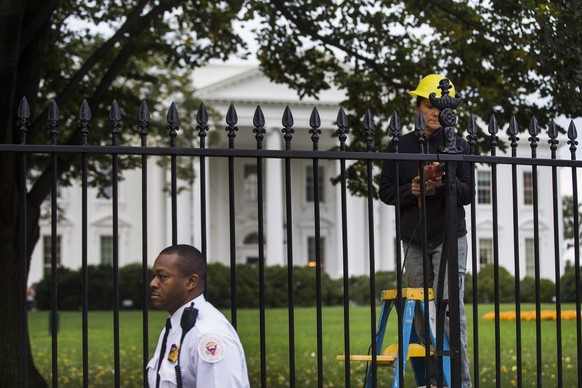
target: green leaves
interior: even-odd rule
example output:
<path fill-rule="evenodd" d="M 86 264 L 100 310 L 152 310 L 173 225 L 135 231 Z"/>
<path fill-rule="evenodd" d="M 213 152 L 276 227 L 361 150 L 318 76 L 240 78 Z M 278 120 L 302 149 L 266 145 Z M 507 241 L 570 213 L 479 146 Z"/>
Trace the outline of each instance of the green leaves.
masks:
<path fill-rule="evenodd" d="M 465 98 L 465 107 L 459 111 L 462 123 L 473 112 L 486 121 L 493 112 L 501 122 L 508 122 L 514 114 L 525 128 L 533 113 L 540 119 L 542 127 L 556 114 L 580 115 L 580 91 L 576 89 L 580 82 L 580 45 L 573 45 L 579 35 L 580 6 L 573 2 L 562 4 L 538 1 L 521 2 L 514 0 L 471 3 L 452 1 L 400 1 L 368 2 L 348 0 L 315 2 L 249 1 L 257 16 L 267 19 L 259 34 L 261 65 L 273 80 L 288 83 L 303 95 L 313 95 L 327 86 L 317 81 L 323 71 L 349 94 L 345 106 L 361 116 L 365 105 L 377 115 L 389 115 L 395 107 L 403 117 L 412 117 L 413 105 L 404 92 L 414 87 L 422 76 L 434 72 L 445 73 L 455 84 Z M 532 103 L 532 96 L 549 97 Z"/>

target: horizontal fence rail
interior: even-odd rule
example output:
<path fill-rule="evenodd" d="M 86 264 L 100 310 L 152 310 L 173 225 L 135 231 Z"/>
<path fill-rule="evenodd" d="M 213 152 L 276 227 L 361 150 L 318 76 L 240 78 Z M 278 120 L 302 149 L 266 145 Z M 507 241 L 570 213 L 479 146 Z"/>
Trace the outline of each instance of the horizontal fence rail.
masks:
<path fill-rule="evenodd" d="M 253 160 L 256 197 L 256 234 L 258 277 L 258 362 L 248 369 L 256 386 L 278 386 L 272 373 L 283 373 L 284 386 L 305 386 L 297 345 L 304 333 L 297 326 L 296 285 L 298 260 L 305 255 L 294 250 L 294 241 L 300 239 L 292 225 L 298 220 L 293 178 L 295 161 L 306 161 L 311 179 L 310 220 L 313 236 L 315 340 L 312 344 L 316 368 L 313 385 L 327 386 L 329 368 L 336 368 L 344 386 L 387 386 L 380 357 L 384 348 L 377 349 L 379 310 L 381 292 L 388 287 L 376 281 L 378 246 L 394 240 L 393 268 L 397 301 L 395 305 L 398 316 L 404 315 L 402 294 L 405 284 L 403 269 L 406 253 L 401 247 L 400 212 L 393 212 L 391 235 L 380 234 L 382 218 L 378 214 L 375 177 L 382 161 L 417 162 L 422 181 L 426 162 L 445 162 L 448 182 L 454 182 L 457 165 L 470 164 L 472 202 L 467 208 L 469 251 L 468 259 L 472 268 L 469 299 L 472 327 L 469 336 L 473 386 L 582 385 L 582 347 L 580 277 L 579 205 L 577 174 L 582 162 L 576 159 L 577 133 L 573 122 L 566 131 L 569 159 L 558 159 L 558 131 L 552 121 L 548 129 L 547 157 L 538 157 L 540 128 L 533 118 L 527 131 L 529 156 L 516 155 L 525 145 L 519 142 L 517 123 L 513 119 L 508 128 L 510 152 L 498 156 L 499 127 L 493 116 L 488 126 L 490 155 L 476 155 L 477 127 L 473 116 L 468 126 L 469 155 L 452 152 L 426 153 L 422 120 L 415 123 L 419 141 L 419 153 L 398 153 L 398 143 L 402 129 L 397 114 L 391 116 L 388 134 L 396 152 L 384 152 L 387 144 L 374 145 L 374 119 L 369 111 L 359 124 L 348 126 L 346 112 L 338 108 L 335 150 L 321 149 L 322 122 L 315 107 L 308 122 L 301 125 L 312 144 L 311 150 L 293 149 L 296 128 L 290 107 L 283 112 L 280 128 L 281 149 L 268 149 L 265 144 L 268 133 L 262 110 L 257 106 L 252 123 L 243 123 L 254 134 L 255 148 L 237 148 L 238 116 L 233 104 L 227 111 L 223 135 L 228 138 L 228 147 L 207 148 L 207 135 L 212 125 L 203 103 L 196 114 L 197 146 L 178 146 L 180 127 L 176 105 L 172 104 L 167 114 L 168 146 L 149 145 L 150 111 L 144 102 L 140 108 L 136 127 L 140 145 L 122 145 L 120 134 L 124 129 L 117 101 L 112 103 L 108 123 L 111 129 L 111 145 L 88 145 L 92 113 L 84 100 L 78 115 L 79 144 L 57 144 L 61 118 L 55 102 L 48 109 L 49 144 L 27 144 L 26 136 L 30 121 L 30 110 L 24 98 L 17 113 L 21 144 L 0 144 L 0 153 L 14 155 L 19 164 L 20 253 L 22 302 L 20 320 L 26 321 L 26 281 L 31 249 L 27 200 L 35 180 L 48 174 L 50 221 L 50 298 L 51 364 L 50 377 L 53 387 L 59 386 L 59 363 L 58 322 L 59 280 L 57 275 L 60 222 L 59 178 L 69 167 L 67 161 L 79 157 L 82 241 L 79 265 L 81 273 L 82 386 L 90 386 L 89 301 L 90 198 L 88 194 L 94 159 L 106 156 L 111 168 L 104 173 L 111 187 L 113 310 L 113 380 L 116 387 L 122 386 L 123 375 L 120 329 L 120 246 L 122 210 L 119 203 L 122 168 L 120 160 L 127 156 L 138 156 L 141 183 L 133 198 L 141 200 L 141 252 L 133 252 L 141 259 L 142 327 L 141 357 L 143 386 L 148 386 L 145 370 L 150 354 L 148 295 L 149 266 L 157 252 L 153 252 L 147 240 L 153 221 L 149 204 L 151 159 L 166 156 L 171 159 L 166 170 L 169 182 L 170 222 L 168 245 L 179 243 L 180 195 L 179 157 L 197 165 L 196 205 L 201 209 L 195 222 L 202 253 L 208 254 L 211 241 L 220 235 L 227 248 L 230 280 L 228 315 L 235 329 L 240 327 L 240 290 L 237 215 L 244 210 L 237 203 L 243 189 L 235 183 L 242 170 L 237 163 L 244 158 Z M 272 372 L 268 351 L 270 340 L 269 332 L 267 274 L 268 267 L 266 222 L 272 201 L 278 201 L 285 224 L 280 231 L 285 241 L 286 288 L 288 332 L 282 331 L 286 336 L 287 365 L 283 371 Z M 325 335 L 331 331 L 323 314 L 329 302 L 324 300 L 326 262 L 333 259 L 325 255 L 324 232 L 327 227 L 338 237 L 336 259 L 341 270 L 341 334 L 343 362 L 336 361 L 336 353 L 330 354 Z M 572 207 L 575 326 L 564 325 L 561 281 L 565 266 L 560 185 L 567 180 L 568 175 L 572 190 Z M 356 348 L 354 341 L 350 265 L 355 260 L 365 262 L 369 277 L 366 325 L 368 349 Z M 362 162 L 361 176 L 365 189 L 365 225 L 362 242 L 353 238 L 350 200 L 348 168 L 358 161 Z M 225 171 L 228 226 L 212 229 L 215 221 L 208 204 L 212 199 L 210 166 L 218 160 L 226 160 Z M 548 267 L 554 271 L 553 311 L 555 315 L 555 356 L 547 358 L 544 337 L 542 284 Z M 522 276 L 533 274 L 535 313 L 535 357 L 524 354 L 522 296 L 531 290 L 522 289 Z M 447 355 L 452 358 L 452 386 L 461 386 L 458 292 L 451 292 L 451 318 L 450 353 L 439 351 L 439 363 Z M 335 222 L 325 221 L 321 171 L 323 161 L 336 162 L 338 196 Z M 277 199 L 265 195 L 265 188 L 272 184 L 266 163 L 278 161 L 281 183 Z M 480 294 L 492 293 L 493 328 L 482 319 Z M 35 351 L 24 337 L 21 342 L 21 381 L 27 386 L 28 354 Z M 516 310 L 511 345 L 503 340 L 508 334 L 500 316 L 508 308 Z M 346 143 L 354 130 L 363 132 L 367 149 L 359 151 L 347 150 Z M 565 368 L 565 336 L 576 343 L 574 370 Z M 504 265 L 514 274 L 511 302 L 507 303 L 502 276 Z M 403 358 L 403 321 L 395 323 L 399 358 Z M 480 282 L 477 273 L 488 264 L 492 267 L 492 283 Z M 426 224 L 431 221 L 420 206 L 419 215 L 426 250 Z M 494 377 L 487 383 L 481 382 L 483 366 L 493 365 Z M 406 373 L 402 363 L 396 363 L 394 373 L 403 387 Z M 504 364 L 508 350 L 515 353 L 514 368 L 508 373 Z M 456 192 L 447 185 L 449 210 L 456 207 Z M 350 356 L 367 352 L 369 359 L 363 368 Z M 455 212 L 447 213 L 447 230 L 456 231 Z M 454 275 L 449 284 L 453 291 L 466 285 Z M 555 377 L 548 378 L 544 363 L 555 363 Z M 434 367 L 425 356 L 427 385 Z M 457 257 L 456 238 L 449 248 L 449 257 Z M 453 262 L 448 265 L 453 275 L 464 272 Z M 49 158 L 44 166 L 29 162 L 39 157 Z M 359 257 L 348 254 L 353 246 L 360 247 Z M 539 181 L 544 171 L 549 171 L 549 181 Z M 426 280 L 424 305 L 428 306 L 428 287 Z M 535 370 L 535 381 L 523 376 Z M 420 204 L 427 203 L 423 185 Z M 528 213 L 519 212 L 525 199 Z M 541 241 L 552 246 L 542 251 Z M 480 224 L 479 217 L 486 217 L 489 222 Z M 430 333 L 427 319 L 425 338 Z M 401 201 L 395 192 L 397 208 Z M 408 370 L 406 380 L 414 378 Z"/>

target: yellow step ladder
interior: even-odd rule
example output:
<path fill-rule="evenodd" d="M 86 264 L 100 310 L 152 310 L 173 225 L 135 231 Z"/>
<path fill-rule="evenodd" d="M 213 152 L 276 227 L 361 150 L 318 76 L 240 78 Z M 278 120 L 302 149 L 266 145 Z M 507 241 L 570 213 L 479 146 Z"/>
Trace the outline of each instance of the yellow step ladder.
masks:
<path fill-rule="evenodd" d="M 421 313 L 425 315 L 424 299 L 424 288 L 404 288 L 401 295 L 403 307 L 402 326 L 403 362 L 403 373 L 406 368 L 406 363 L 410 358 L 417 385 L 422 386 L 426 385 L 425 362 L 419 358 L 426 357 L 426 349 L 420 342 L 414 329 L 415 309 L 418 303 Z M 377 366 L 394 366 L 394 376 L 392 382 L 392 388 L 399 387 L 400 378 L 399 373 L 398 344 L 392 344 L 382 351 L 382 345 L 389 315 L 397 300 L 397 289 L 381 291 L 381 310 L 376 332 L 376 342 L 375 346 Z M 433 290 L 429 287 L 428 291 L 429 311 L 429 328 L 431 348 L 430 354 L 434 356 L 434 347 L 436 347 L 436 309 Z M 444 384 L 450 387 L 450 359 L 449 355 L 444 355 L 442 359 Z M 349 360 L 354 361 L 372 362 L 372 355 L 350 355 Z M 447 335 L 443 334 L 443 354 L 447 354 L 450 349 Z M 372 386 L 372 368 L 368 368 L 365 387 L 368 388 Z M 339 355 L 336 360 L 345 361 L 345 355 Z"/>

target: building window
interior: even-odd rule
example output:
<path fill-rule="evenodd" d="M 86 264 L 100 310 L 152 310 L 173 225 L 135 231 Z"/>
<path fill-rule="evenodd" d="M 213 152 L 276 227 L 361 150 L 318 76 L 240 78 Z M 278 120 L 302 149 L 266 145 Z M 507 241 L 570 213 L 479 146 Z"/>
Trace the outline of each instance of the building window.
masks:
<path fill-rule="evenodd" d="M 314 202 L 315 198 L 315 193 L 314 172 L 312 167 L 308 166 L 306 169 L 306 200 L 309 202 Z M 324 188 L 323 184 L 324 180 L 324 171 L 323 167 L 318 167 L 318 186 L 319 202 L 325 202 Z"/>
<path fill-rule="evenodd" d="M 45 235 L 43 238 L 43 271 L 45 277 L 51 273 L 52 251 L 52 237 L 49 235 Z M 56 256 L 56 264 L 58 268 L 61 263 L 61 236 L 57 234 L 56 239 L 57 243 Z"/>
<path fill-rule="evenodd" d="M 308 238 L 308 261 L 307 265 L 310 267 L 316 267 L 316 238 L 312 236 Z M 325 256 L 325 237 L 320 237 L 320 249 L 321 267 L 324 268 Z"/>
<path fill-rule="evenodd" d="M 526 171 L 523 175 L 523 190 L 524 204 L 528 205 L 532 205 L 533 203 L 534 192 L 533 191 L 533 177 L 532 172 L 528 171 Z"/>
<path fill-rule="evenodd" d="M 525 238 L 525 248 L 526 270 L 526 276 L 531 276 L 532 278 L 535 274 L 535 244 L 533 238 Z"/>
<path fill-rule="evenodd" d="M 107 236 L 100 236 L 100 242 L 101 264 L 109 265 L 113 266 L 113 236 Z"/>
<path fill-rule="evenodd" d="M 259 234 L 256 232 L 251 232 L 253 233 L 249 233 L 245 238 L 244 237 L 243 244 L 247 245 L 258 244 L 259 242 Z"/>
<path fill-rule="evenodd" d="M 247 264 L 252 265 L 257 265 L 259 262 L 259 257 L 257 256 L 250 256 L 246 258 L 246 260 Z"/>
<path fill-rule="evenodd" d="M 257 166 L 252 164 L 245 164 L 244 167 L 243 200 L 250 202 L 251 201 L 256 201 L 258 196 L 258 189 L 257 185 L 258 181 L 257 170 Z"/>
<path fill-rule="evenodd" d="M 477 199 L 479 204 L 491 204 L 491 171 L 478 170 L 477 173 Z"/>
<path fill-rule="evenodd" d="M 489 238 L 479 238 L 479 261 L 480 267 L 493 263 L 493 240 Z"/>

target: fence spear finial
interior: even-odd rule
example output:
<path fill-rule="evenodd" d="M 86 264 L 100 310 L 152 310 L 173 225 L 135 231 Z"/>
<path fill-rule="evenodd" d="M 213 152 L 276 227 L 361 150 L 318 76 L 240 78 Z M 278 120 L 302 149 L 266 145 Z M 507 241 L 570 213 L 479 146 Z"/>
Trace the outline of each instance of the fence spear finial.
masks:
<path fill-rule="evenodd" d="M 196 119 L 198 125 L 196 127 L 199 133 L 200 143 L 200 148 L 205 148 L 205 140 L 207 133 L 209 129 L 208 124 L 208 114 L 204 104 L 201 102 L 197 112 Z"/>
<path fill-rule="evenodd" d="M 138 120 L 137 129 L 140 133 L 142 142 L 142 146 L 146 146 L 146 137 L 148 136 L 150 125 L 150 114 L 148 106 L 145 100 L 141 104 L 138 113 Z"/>
<path fill-rule="evenodd" d="M 231 103 L 229 106 L 226 117 L 227 126 L 224 130 L 228 132 L 229 144 L 229 148 L 234 148 L 234 140 L 236 136 L 236 133 L 239 129 L 236 125 L 238 121 L 238 117 L 234 105 Z"/>
<path fill-rule="evenodd" d="M 49 132 L 51 140 L 51 144 L 54 145 L 57 143 L 57 139 L 60 117 L 60 113 L 56 102 L 53 98 L 49 104 L 48 115 L 48 122 Z"/>
<path fill-rule="evenodd" d="M 84 99 L 81 105 L 79 113 L 78 125 L 81 133 L 82 139 L 82 145 L 87 145 L 88 141 L 88 137 L 91 117 L 91 111 L 88 103 L 86 99 Z"/>
<path fill-rule="evenodd" d="M 257 141 L 257 148 L 260 149 L 262 148 L 262 142 L 264 138 L 266 131 L 264 127 L 265 123 L 264 115 L 260 106 L 257 106 L 253 118 L 253 123 L 254 127 L 253 132 L 255 133 L 255 137 Z"/>
<path fill-rule="evenodd" d="M 340 148 L 343 152 L 345 149 L 345 141 L 347 140 L 347 136 L 349 132 L 347 116 L 344 109 L 340 106 L 337 117 L 336 122 L 337 128 L 336 133 L 338 136 L 340 143 Z"/>
<path fill-rule="evenodd" d="M 320 125 L 321 127 L 321 121 L 319 113 L 316 107 L 314 107 L 311 114 L 309 122 L 310 128 L 309 132 L 311 135 L 311 139 L 313 143 L 313 149 L 316 150 L 318 149 L 319 136 L 321 133 Z"/>
<path fill-rule="evenodd" d="M 369 109 L 367 109 L 365 114 L 364 117 L 364 132 L 366 136 L 367 151 L 369 152 L 372 151 L 373 147 L 374 139 L 374 131 L 375 125 L 374 121 L 373 116 Z"/>
<path fill-rule="evenodd" d="M 282 123 L 283 127 L 280 131 L 283 133 L 286 144 L 286 149 L 289 150 L 291 146 L 291 142 L 293 135 L 294 131 L 293 127 L 294 121 L 293 116 L 291 110 L 287 104 L 282 117 Z"/>
<path fill-rule="evenodd" d="M 30 108 L 26 97 L 23 97 L 20 102 L 17 113 L 18 120 L 17 121 L 17 125 L 18 125 L 21 137 L 20 140 L 21 144 L 26 144 L 26 136 L 30 122 L 29 117 L 30 119 Z"/>
<path fill-rule="evenodd" d="M 175 102 L 172 102 L 168 111 L 167 115 L 168 129 L 171 142 L 171 147 L 176 147 L 176 142 L 177 132 L 179 129 L 179 117 L 177 109 Z"/>

